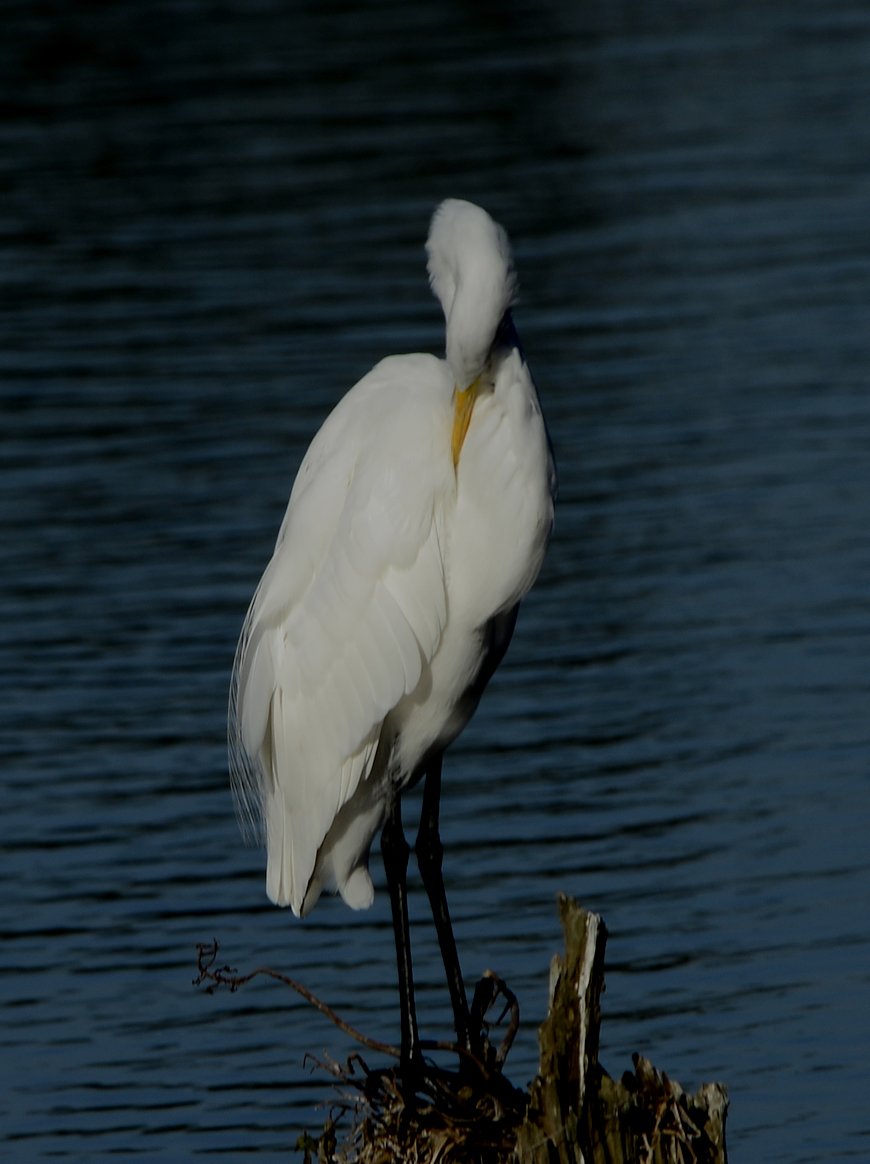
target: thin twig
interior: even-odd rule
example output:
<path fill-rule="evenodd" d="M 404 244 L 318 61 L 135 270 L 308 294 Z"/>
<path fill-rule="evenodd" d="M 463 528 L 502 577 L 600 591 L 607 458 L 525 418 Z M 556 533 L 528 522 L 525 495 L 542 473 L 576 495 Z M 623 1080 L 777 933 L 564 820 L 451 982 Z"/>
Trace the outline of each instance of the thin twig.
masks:
<path fill-rule="evenodd" d="M 363 1046 L 397 1060 L 401 1058 L 400 1049 L 367 1036 L 347 1022 L 308 988 L 292 977 L 268 967 L 260 967 L 242 976 L 231 966 L 215 967 L 219 950 L 217 938 L 210 943 L 198 943 L 197 948 L 197 966 L 199 973 L 193 985 L 204 986 L 210 992 L 220 987 L 227 987 L 233 992 L 257 977 L 268 977 L 291 988 L 347 1035 Z M 420 1040 L 420 1049 L 428 1051 L 442 1051 L 456 1055 L 474 1066 L 482 1078 L 491 1078 L 494 1072 L 473 1052 L 457 1043 L 443 1040 Z M 500 979 L 489 970 L 484 978 L 498 984 L 492 995 L 493 999 L 501 992 L 509 999 L 504 1010 L 512 1009 L 511 1027 L 495 1059 L 498 1074 L 516 1030 L 519 1016 L 515 997 Z"/>
<path fill-rule="evenodd" d="M 197 947 L 198 953 L 197 964 L 199 973 L 193 984 L 198 986 L 208 983 L 206 989 L 212 990 L 218 987 L 228 987 L 232 992 L 259 976 L 271 978 L 290 987 L 343 1031 L 357 1042 L 369 1049 L 396 1059 L 400 1058 L 400 1048 L 373 1039 L 359 1031 L 343 1019 L 331 1008 L 300 982 L 287 975 L 268 967 L 261 967 L 241 976 L 233 968 L 226 966 L 215 968 L 219 947 L 216 939 L 211 943 L 200 943 Z"/>

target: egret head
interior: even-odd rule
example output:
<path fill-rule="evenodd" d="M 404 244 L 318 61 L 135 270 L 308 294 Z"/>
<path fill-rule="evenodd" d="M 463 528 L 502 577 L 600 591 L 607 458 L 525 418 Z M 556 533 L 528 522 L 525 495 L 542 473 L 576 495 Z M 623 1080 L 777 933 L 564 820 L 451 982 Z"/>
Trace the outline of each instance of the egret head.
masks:
<path fill-rule="evenodd" d="M 481 208 L 466 201 L 450 199 L 440 203 L 433 216 L 426 246 L 431 287 L 441 304 L 446 319 L 446 358 L 458 391 L 469 389 L 483 372 L 500 323 L 515 299 L 517 287 L 510 244 L 505 231 Z"/>

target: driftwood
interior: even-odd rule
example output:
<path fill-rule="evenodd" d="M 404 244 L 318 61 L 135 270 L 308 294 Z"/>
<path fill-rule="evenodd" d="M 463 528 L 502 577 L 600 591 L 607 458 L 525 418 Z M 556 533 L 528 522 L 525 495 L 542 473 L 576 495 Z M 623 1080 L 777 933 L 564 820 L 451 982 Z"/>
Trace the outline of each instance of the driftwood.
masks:
<path fill-rule="evenodd" d="M 344 1097 L 336 1106 L 354 1112 L 353 1126 L 340 1143 L 331 1119 L 319 1139 L 303 1136 L 297 1145 L 307 1164 L 503 1164 L 727 1164 L 725 1131 L 728 1097 L 722 1084 L 705 1084 L 692 1097 L 644 1058 L 635 1053 L 633 1070 L 615 1081 L 599 1064 L 600 998 L 604 985 L 606 930 L 602 919 L 563 895 L 559 902 L 566 952 L 553 958 L 550 973 L 549 1012 L 539 1030 L 539 1071 L 526 1093 L 514 1088 L 501 1071 L 517 1018 L 516 1001 L 501 981 L 489 975 L 482 980 L 483 991 L 505 999 L 512 1018 L 509 1034 L 496 1051 L 485 1041 L 487 1055 L 470 1070 L 455 1073 L 433 1068 L 424 1089 L 408 1096 L 396 1069 L 370 1070 L 358 1054 L 344 1064 L 324 1064 L 339 1081 Z M 200 947 L 198 982 L 210 989 L 223 985 L 234 989 L 262 973 L 291 985 L 369 1049 L 395 1055 L 397 1049 L 364 1038 L 296 982 L 268 969 L 241 977 L 227 967 L 216 968 L 217 945 Z M 446 1050 L 450 1044 L 428 1044 Z"/>

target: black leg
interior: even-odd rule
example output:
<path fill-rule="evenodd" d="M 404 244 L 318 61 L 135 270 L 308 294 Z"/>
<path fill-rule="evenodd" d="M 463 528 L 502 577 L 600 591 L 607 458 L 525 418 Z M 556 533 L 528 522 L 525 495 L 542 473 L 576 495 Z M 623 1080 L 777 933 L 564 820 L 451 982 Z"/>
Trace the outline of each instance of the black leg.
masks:
<path fill-rule="evenodd" d="M 457 1039 L 460 1046 L 471 1050 L 471 1037 L 467 999 L 447 904 L 442 872 L 443 848 L 439 828 L 442 756 L 438 755 L 431 762 L 426 773 L 419 830 L 416 845 L 417 858 L 422 880 L 429 899 L 445 969 L 453 1009 Z"/>
<path fill-rule="evenodd" d="M 397 793 L 388 812 L 381 839 L 382 854 L 390 898 L 397 957 L 401 1026 L 401 1055 L 400 1068 L 407 1079 L 418 1072 L 422 1063 L 415 1009 L 409 925 L 407 885 L 407 868 L 410 849 L 405 838 L 401 818 L 400 798 Z"/>

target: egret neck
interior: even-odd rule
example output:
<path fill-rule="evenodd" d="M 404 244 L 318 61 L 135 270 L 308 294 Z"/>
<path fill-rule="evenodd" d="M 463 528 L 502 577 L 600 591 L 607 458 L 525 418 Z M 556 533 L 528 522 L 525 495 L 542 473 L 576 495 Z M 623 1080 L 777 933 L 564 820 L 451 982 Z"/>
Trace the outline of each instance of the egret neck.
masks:
<path fill-rule="evenodd" d="M 456 389 L 454 399 L 454 417 L 452 433 L 452 450 L 454 466 L 457 467 L 462 446 L 468 430 L 475 401 L 480 391 L 480 376 L 464 390 Z"/>

